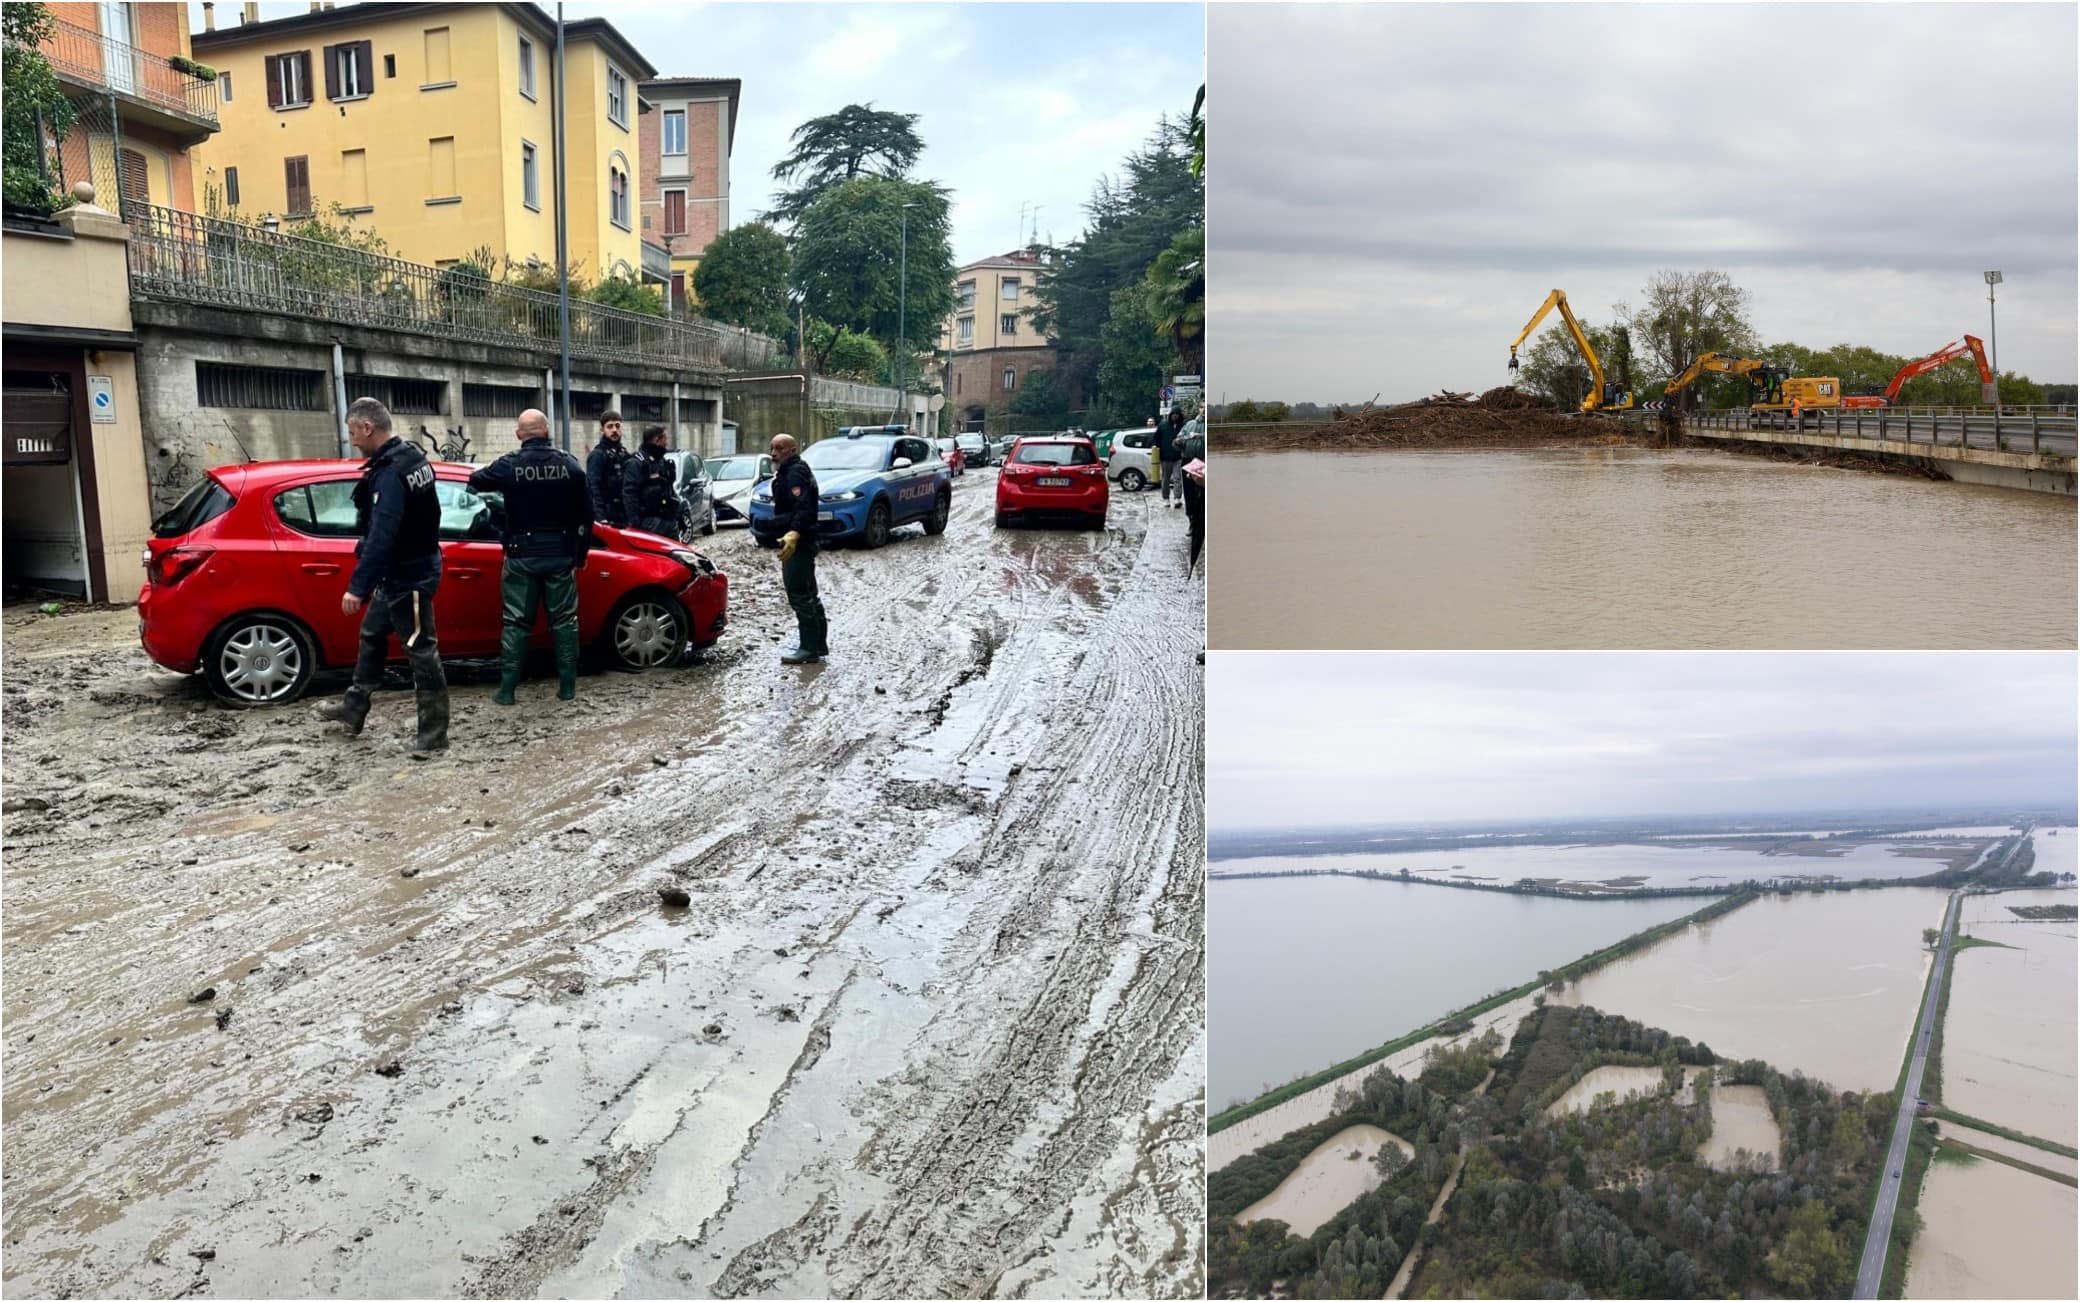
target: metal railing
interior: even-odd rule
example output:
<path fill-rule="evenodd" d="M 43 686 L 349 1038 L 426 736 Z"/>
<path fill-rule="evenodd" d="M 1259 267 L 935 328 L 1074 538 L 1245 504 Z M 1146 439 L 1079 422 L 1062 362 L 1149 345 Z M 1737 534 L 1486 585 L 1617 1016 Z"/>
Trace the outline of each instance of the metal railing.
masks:
<path fill-rule="evenodd" d="M 1933 449 L 1952 447 L 2038 455 L 2075 456 L 2076 418 L 2072 405 L 2051 406 L 1850 408 L 1811 409 L 1794 416 L 1786 410 L 1700 412 L 1682 417 L 1687 427 L 1739 431 L 1778 430 L 1817 433 L 1834 437 L 1928 444 Z M 1652 419 L 1652 415 L 1627 413 L 1628 417 Z"/>
<path fill-rule="evenodd" d="M 216 83 L 175 66 L 169 59 L 88 28 L 61 20 L 53 20 L 53 33 L 40 48 L 54 72 L 61 78 L 143 101 L 207 124 L 212 130 L 218 125 L 218 95 Z"/>
<path fill-rule="evenodd" d="M 133 202 L 124 211 L 132 233 L 129 248 L 131 291 L 135 297 L 202 304 L 550 352 L 559 348 L 557 295 L 514 286 L 453 269 L 446 270 L 218 218 Z M 753 371 L 769 368 L 781 350 L 771 338 L 714 322 L 675 320 L 574 300 L 570 306 L 571 355 L 599 361 L 624 361 L 703 371 Z"/>

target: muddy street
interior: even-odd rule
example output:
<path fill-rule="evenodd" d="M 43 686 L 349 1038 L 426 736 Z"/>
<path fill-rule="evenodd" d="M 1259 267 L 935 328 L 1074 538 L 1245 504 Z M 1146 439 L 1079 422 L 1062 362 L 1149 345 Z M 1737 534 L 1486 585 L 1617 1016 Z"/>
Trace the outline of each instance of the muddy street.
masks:
<path fill-rule="evenodd" d="M 991 472 L 968 474 L 943 537 L 905 528 L 881 551 L 827 551 L 819 569 L 835 653 L 827 664 L 783 669 L 775 655 L 793 628 L 772 561 L 737 530 L 704 547 L 731 579 L 731 630 L 701 664 L 652 676 L 586 675 L 570 707 L 537 675 L 512 710 L 492 706 L 489 676 L 455 675 L 453 750 L 428 765 L 407 762 L 410 692 L 383 692 L 362 739 L 330 735 L 305 703 L 239 712 L 144 659 L 129 610 L 9 615 L 5 627 L 5 1281 L 9 1294 L 478 1296 L 1201 1295 L 1203 1263 L 1202 579 L 1185 579 L 1185 519 L 1149 494 L 1115 494 L 1105 532 L 991 529 Z"/>

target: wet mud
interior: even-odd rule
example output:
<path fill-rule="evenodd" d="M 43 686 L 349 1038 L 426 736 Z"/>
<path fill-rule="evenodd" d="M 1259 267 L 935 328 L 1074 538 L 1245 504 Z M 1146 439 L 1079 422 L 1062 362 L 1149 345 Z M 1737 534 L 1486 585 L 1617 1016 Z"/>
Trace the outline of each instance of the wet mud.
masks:
<path fill-rule="evenodd" d="M 326 734 L 310 702 L 237 712 L 143 658 L 129 611 L 8 615 L 5 626 L 5 1289 L 16 1295 L 1200 1296 L 1203 1278 L 1204 929 L 1200 877 L 1203 581 L 1185 579 L 1185 520 L 1149 495 L 1116 496 L 1106 532 L 990 529 L 988 473 L 964 479 L 944 537 L 903 530 L 883 550 L 827 552 L 819 570 L 835 654 L 827 665 L 782 669 L 775 653 L 793 630 L 771 557 L 728 531 L 707 550 L 732 577 L 733 628 L 701 664 L 652 676 L 586 675 L 572 707 L 537 677 L 502 711 L 484 675 L 455 675 L 453 750 L 428 765 L 407 762 L 410 692 L 383 692 L 361 740 Z"/>

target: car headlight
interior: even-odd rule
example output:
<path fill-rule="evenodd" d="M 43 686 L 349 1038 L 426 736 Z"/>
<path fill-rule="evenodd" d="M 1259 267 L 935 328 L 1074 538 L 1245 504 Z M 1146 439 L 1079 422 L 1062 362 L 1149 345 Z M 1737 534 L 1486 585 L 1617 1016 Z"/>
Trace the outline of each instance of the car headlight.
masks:
<path fill-rule="evenodd" d="M 668 552 L 672 559 L 692 570 L 703 573 L 714 573 L 713 563 L 699 553 L 689 550 L 675 549 Z"/>
<path fill-rule="evenodd" d="M 837 493 L 821 495 L 821 500 L 825 502 L 849 502 L 859 500 L 863 494 L 856 490 L 850 490 Z"/>

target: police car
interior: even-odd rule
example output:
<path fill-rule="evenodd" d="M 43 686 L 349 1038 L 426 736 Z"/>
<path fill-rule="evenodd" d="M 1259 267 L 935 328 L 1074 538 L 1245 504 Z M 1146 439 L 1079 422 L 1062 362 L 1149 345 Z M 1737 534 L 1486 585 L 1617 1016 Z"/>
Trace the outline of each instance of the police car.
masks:
<path fill-rule="evenodd" d="M 899 425 L 840 428 L 838 435 L 810 444 L 800 455 L 816 476 L 820 494 L 818 513 L 820 539 L 826 542 L 856 539 L 871 548 L 883 545 L 893 527 L 920 522 L 929 535 L 944 531 L 951 509 L 952 473 L 928 440 Z M 749 527 L 762 546 L 777 546 L 785 530 L 776 522 L 770 481 L 757 487 L 750 502 Z"/>

